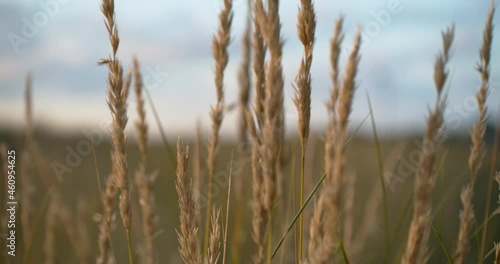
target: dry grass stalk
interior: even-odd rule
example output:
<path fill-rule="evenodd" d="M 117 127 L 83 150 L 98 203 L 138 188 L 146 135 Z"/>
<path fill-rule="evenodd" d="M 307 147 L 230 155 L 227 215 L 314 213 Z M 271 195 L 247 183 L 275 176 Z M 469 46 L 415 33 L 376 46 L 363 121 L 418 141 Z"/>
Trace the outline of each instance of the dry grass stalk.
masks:
<path fill-rule="evenodd" d="M 444 112 L 446 104 L 446 97 L 443 96 L 443 91 L 448 78 L 449 73 L 447 66 L 450 56 L 450 52 L 454 36 L 454 27 L 450 27 L 446 31 L 442 33 L 443 47 L 443 51 L 437 57 L 434 67 L 434 79 L 437 92 L 437 97 L 434 110 L 430 111 L 427 123 L 427 128 L 424 140 L 424 150 L 417 169 L 416 176 L 414 208 L 412 221 L 410 227 L 406 250 L 403 260 L 404 264 L 421 263 L 427 256 L 427 242 L 426 235 L 429 231 L 431 222 L 429 218 L 431 212 L 430 195 L 434 189 L 436 176 L 436 162 L 438 151 L 443 140 L 444 120 Z"/>
<path fill-rule="evenodd" d="M 107 59 L 100 60 L 100 65 L 105 65 L 109 68 L 108 79 L 108 103 L 112 116 L 112 132 L 111 132 L 113 148 L 112 157 L 112 173 L 115 180 L 120 191 L 119 198 L 119 205 L 122 222 L 127 234 L 129 253 L 129 262 L 133 264 L 133 257 L 131 243 L 131 223 L 132 219 L 130 197 L 130 188 L 128 176 L 128 169 L 125 128 L 128 122 L 127 109 L 127 100 L 129 91 L 131 75 L 129 74 L 124 82 L 123 77 L 123 67 L 120 61 L 117 57 L 117 53 L 120 41 L 115 18 L 114 0 L 102 0 L 101 10 L 105 18 L 105 22 L 112 48 L 112 55 Z"/>
<path fill-rule="evenodd" d="M 232 0 L 224 0 L 224 6 L 219 15 L 219 27 L 217 32 L 212 39 L 212 50 L 215 63 L 215 83 L 217 98 L 217 102 L 215 106 L 212 106 L 210 114 L 212 125 L 212 136 L 209 142 L 207 163 L 208 175 L 208 188 L 207 209 L 206 216 L 204 249 L 207 250 L 209 240 L 210 216 L 213 200 L 212 194 L 213 184 L 219 140 L 219 134 L 224 115 L 224 110 L 225 106 L 224 99 L 224 74 L 229 58 L 227 50 L 231 40 L 231 26 L 233 17 L 232 4 Z M 205 251 L 203 255 L 207 255 Z"/>
<path fill-rule="evenodd" d="M 193 196 L 192 179 L 188 172 L 189 151 L 189 147 L 184 147 L 180 138 L 177 139 L 177 168 L 176 173 L 177 175 L 176 188 L 178 196 L 178 203 L 180 208 L 180 212 L 179 216 L 180 220 L 180 231 L 178 231 L 179 251 L 184 263 L 191 263 L 195 264 L 202 263 L 202 259 L 200 253 L 199 241 L 197 236 L 198 230 L 195 220 L 195 212 L 198 208 Z"/>
<path fill-rule="evenodd" d="M 146 264 L 152 264 L 154 261 L 154 238 L 155 228 L 154 197 L 153 191 L 156 174 L 147 175 L 147 170 L 148 131 L 143 94 L 143 85 L 142 76 L 137 58 L 134 58 L 134 64 L 135 94 L 137 105 L 137 112 L 139 118 L 136 123 L 136 127 L 140 157 L 140 162 L 136 174 L 136 184 L 138 185 L 139 195 L 139 203 L 141 207 L 141 212 L 143 221 L 144 243 L 143 262 Z"/>
<path fill-rule="evenodd" d="M 253 144 L 251 160 L 252 174 L 252 181 L 253 199 L 251 204 L 253 213 L 252 220 L 252 237 L 257 246 L 257 254 L 254 258 L 255 263 L 263 263 L 265 255 L 265 234 L 267 226 L 268 215 L 264 203 L 264 196 L 263 189 L 264 191 L 262 169 L 261 165 L 262 161 L 260 154 L 260 151 L 262 143 L 260 140 L 261 135 L 257 130 L 251 113 L 247 111 L 247 118 L 249 133 L 251 136 Z"/>
<path fill-rule="evenodd" d="M 473 223 L 475 219 L 474 211 L 472 207 L 472 201 L 474 194 L 474 188 L 478 173 L 483 163 L 486 152 L 485 147 L 485 139 L 487 112 L 486 100 L 489 92 L 489 83 L 490 67 L 491 47 L 493 35 L 493 25 L 494 5 L 489 14 L 483 35 L 483 44 L 480 53 L 480 60 L 477 67 L 482 79 L 482 83 L 480 89 L 476 95 L 480 115 L 477 123 L 473 127 L 471 134 L 471 138 L 472 144 L 469 159 L 469 168 L 471 172 L 470 183 L 463 191 L 461 197 L 463 209 L 460 216 L 460 226 L 456 252 L 457 256 L 456 263 L 464 263 L 466 254 L 469 249 L 469 238 Z"/>
<path fill-rule="evenodd" d="M 237 261 L 240 257 L 239 253 L 243 242 L 244 222 L 244 213 L 246 192 L 244 186 L 248 182 L 247 178 L 248 174 L 250 153 L 246 115 L 250 108 L 250 101 L 251 79 L 252 70 L 251 66 L 252 34 L 252 15 L 251 0 L 247 0 L 247 6 L 248 10 L 245 29 L 243 36 L 242 43 L 243 47 L 242 60 L 238 73 L 239 95 L 239 128 L 238 133 L 239 145 L 238 143 L 240 173 L 237 178 L 235 187 L 236 193 L 236 207 L 232 243 L 233 261 Z"/>
<path fill-rule="evenodd" d="M 283 41 L 281 37 L 281 26 L 279 12 L 279 0 L 271 0 L 267 2 L 266 10 L 261 0 L 254 2 L 254 9 L 256 21 L 264 41 L 270 52 L 270 59 L 267 66 L 265 81 L 265 93 L 264 112 L 265 118 L 262 131 L 260 155 L 262 159 L 262 169 L 264 185 L 263 192 L 265 194 L 264 201 L 264 206 L 267 212 L 269 225 L 268 240 L 268 257 L 270 257 L 272 248 L 273 226 L 273 208 L 276 199 L 281 200 L 282 194 L 283 169 L 284 161 L 284 119 L 283 90 L 284 86 L 282 64 L 282 55 Z"/>
<path fill-rule="evenodd" d="M 304 55 L 301 61 L 299 71 L 296 77 L 296 85 L 294 98 L 293 100 L 296 106 L 298 113 L 298 128 L 301 141 L 304 151 L 309 134 L 309 130 L 311 110 L 311 76 L 310 72 L 313 60 L 313 53 L 315 40 L 316 18 L 313 4 L 311 0 L 301 0 L 301 4 L 298 15 L 298 23 L 297 27 L 298 31 L 298 36 L 304 48 Z"/>
<path fill-rule="evenodd" d="M 212 212 L 211 219 L 211 223 L 210 240 L 207 258 L 207 264 L 217 264 L 220 256 L 221 233 L 220 216 L 221 213 L 220 208 L 216 209 L 214 207 Z"/>
<path fill-rule="evenodd" d="M 342 187 L 344 183 L 345 151 L 345 142 L 347 138 L 347 129 L 348 121 L 352 106 L 352 101 L 356 85 L 356 77 L 360 58 L 359 53 L 361 42 L 361 30 L 358 29 L 353 50 L 351 51 L 342 85 L 342 89 L 336 90 L 336 78 L 333 79 L 334 86 L 331 96 L 331 100 L 327 105 L 330 117 L 325 147 L 325 167 L 327 175 L 324 188 L 322 189 L 318 203 L 314 211 L 310 227 L 309 258 L 312 263 L 324 263 L 333 257 L 338 247 L 338 228 L 343 201 Z M 343 39 L 342 26 L 343 17 L 337 21 L 333 40 L 331 45 L 332 59 L 332 68 L 334 72 L 338 70 L 338 57 L 340 53 L 340 45 Z"/>
<path fill-rule="evenodd" d="M 491 48 L 493 36 L 493 18 L 495 9 L 492 5 L 483 34 L 483 43 L 480 52 L 480 59 L 477 68 L 481 76 L 482 82 L 480 89 L 476 95 L 479 111 L 479 120 L 473 127 L 471 134 L 471 138 L 472 144 L 469 159 L 469 168 L 471 172 L 470 182 L 468 186 L 462 191 L 461 198 L 463 209 L 460 216 L 460 226 L 456 252 L 457 256 L 456 263 L 464 263 L 466 255 L 469 249 L 470 234 L 475 220 L 475 215 L 472 206 L 472 201 L 474 194 L 474 188 L 478 173 L 483 163 L 486 152 L 485 145 L 485 139 L 487 112 L 487 107 L 486 102 L 489 91 L 490 62 L 491 56 Z"/>
<path fill-rule="evenodd" d="M 239 125 L 238 136 L 240 143 L 243 148 L 241 152 L 246 152 L 246 147 L 248 143 L 248 134 L 246 118 L 246 114 L 249 109 L 250 98 L 251 78 L 251 68 L 252 34 L 252 22 L 250 0 L 248 0 L 249 10 L 247 17 L 246 23 L 245 30 L 243 34 L 242 45 L 243 46 L 242 61 L 238 72 L 239 98 L 239 105 L 240 109 L 239 118 Z"/>
<path fill-rule="evenodd" d="M 46 217 L 45 235 L 43 244 L 45 261 L 46 264 L 51 264 L 55 263 L 55 234 L 57 227 L 57 211 L 56 203 L 51 201 Z"/>
<path fill-rule="evenodd" d="M 473 229 L 474 219 L 474 211 L 472 201 L 473 191 L 471 185 L 467 185 L 461 192 L 461 201 L 463 208 L 460 214 L 460 228 L 458 236 L 456 258 L 455 263 L 465 263 L 466 252 L 467 253 L 469 249 L 469 239 L 470 234 Z"/>
<path fill-rule="evenodd" d="M 330 201 L 327 197 L 331 197 L 330 189 L 325 187 L 321 192 L 318 202 L 313 212 L 313 216 L 311 219 L 310 224 L 308 252 L 309 258 L 311 262 L 324 262 L 328 257 L 328 252 L 334 251 L 336 247 L 334 241 L 327 237 L 323 237 L 326 230 L 326 216 Z M 334 85 L 331 101 L 327 106 L 329 106 L 330 120 L 328 126 L 328 130 L 325 145 L 325 165 L 327 166 L 325 169 L 328 174 L 331 170 L 330 166 L 333 164 L 329 161 L 334 159 L 333 139 L 335 128 L 334 126 L 336 122 L 335 107 L 338 96 L 338 82 L 337 77 L 333 81 Z M 331 42 L 331 62 L 333 71 L 338 73 L 338 59 L 340 55 L 341 44 L 343 39 L 343 31 L 342 27 L 343 21 L 342 17 L 337 20 L 333 38 Z M 336 93 L 335 97 L 332 96 Z"/>
<path fill-rule="evenodd" d="M 352 172 L 345 181 L 344 185 L 346 190 L 345 195 L 344 213 L 343 226 L 343 242 L 348 258 L 348 259 L 352 259 L 353 255 L 353 251 L 352 250 L 355 238 L 354 233 L 355 215 L 354 217 L 355 209 L 355 196 L 356 174 Z"/>
<path fill-rule="evenodd" d="M 309 132 L 311 109 L 311 76 L 310 71 L 313 59 L 313 52 L 315 40 L 316 18 L 313 4 L 311 0 L 302 0 L 298 15 L 298 23 L 297 27 L 298 31 L 298 36 L 304 47 L 304 56 L 301 62 L 299 70 L 296 79 L 296 85 L 294 99 L 293 99 L 298 112 L 298 127 L 301 144 L 301 178 L 300 205 L 304 203 L 305 154 Z M 299 233 L 299 259 L 302 260 L 303 249 L 303 235 L 304 215 L 300 214 Z"/>
<path fill-rule="evenodd" d="M 263 39 L 262 34 L 257 22 L 257 18 L 254 16 L 254 29 L 253 34 L 252 49 L 254 53 L 253 60 L 253 71 L 255 76 L 254 93 L 254 110 L 258 124 L 259 128 L 263 127 L 265 117 L 264 112 L 264 104 L 266 99 L 265 86 L 265 60 L 267 49 Z M 255 11 L 255 4 L 253 9 Z"/>
<path fill-rule="evenodd" d="M 99 264 L 114 262 L 114 255 L 112 251 L 111 238 L 111 234 L 114 229 L 114 222 L 115 220 L 113 207 L 116 196 L 117 191 L 114 184 L 115 182 L 112 174 L 107 177 L 102 203 L 104 208 L 103 215 L 97 219 L 99 223 L 99 229 L 98 242 L 99 254 L 96 263 Z"/>
<path fill-rule="evenodd" d="M 193 196 L 195 203 L 199 205 L 201 202 L 201 195 L 203 183 L 203 179 L 202 156 L 201 152 L 202 148 L 201 127 L 201 122 L 198 120 L 196 127 L 195 148 L 194 154 L 193 171 Z M 197 225 L 200 226 L 202 225 L 202 217 L 201 210 L 195 210 L 195 217 Z"/>

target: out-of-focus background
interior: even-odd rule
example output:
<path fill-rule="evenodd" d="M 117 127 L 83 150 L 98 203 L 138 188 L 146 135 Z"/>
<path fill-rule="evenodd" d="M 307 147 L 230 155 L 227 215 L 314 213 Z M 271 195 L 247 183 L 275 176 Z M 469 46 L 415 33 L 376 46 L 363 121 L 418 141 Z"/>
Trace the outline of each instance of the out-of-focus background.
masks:
<path fill-rule="evenodd" d="M 469 132 L 478 115 L 475 93 L 481 84 L 476 68 L 482 33 L 491 2 L 472 0 L 422 0 L 332 1 L 316 0 L 317 36 L 312 69 L 312 136 L 306 169 L 312 176 L 306 181 L 306 193 L 310 192 L 323 172 L 323 137 L 327 121 L 326 103 L 331 89 L 329 55 L 329 46 L 336 18 L 344 14 L 346 35 L 341 63 L 345 64 L 356 28 L 360 26 L 363 32 L 362 55 L 350 130 L 355 136 L 348 149 L 347 173 L 356 176 L 356 227 L 368 219 L 380 228 L 366 242 L 364 254 L 358 263 L 380 263 L 383 259 L 381 215 L 366 215 L 373 189 L 379 188 L 377 154 L 369 115 L 368 94 L 372 102 L 375 121 L 382 142 L 381 149 L 388 189 L 390 233 L 394 243 L 391 257 L 395 264 L 403 252 L 411 211 L 410 205 L 416 164 L 413 160 L 420 150 L 428 110 L 436 102 L 433 74 L 435 56 L 441 48 L 441 30 L 454 23 L 456 29 L 446 116 L 447 140 L 440 155 L 440 174 L 434 196 L 434 223 L 447 247 L 453 252 L 456 245 L 461 189 L 468 180 Z M 81 160 L 61 174 L 57 164 L 68 165 L 67 156 L 83 142 L 99 139 L 96 146 L 97 166 L 103 178 L 110 173 L 110 146 L 108 127 L 111 117 L 106 101 L 106 68 L 96 64 L 110 53 L 110 45 L 100 9 L 100 1 L 54 0 L 0 0 L 0 141 L 20 151 L 24 144 L 24 90 L 26 74 L 33 73 L 33 105 L 36 141 L 44 158 L 41 174 L 48 175 L 49 181 L 37 179 L 35 195 L 41 202 L 48 187 L 55 186 L 60 192 L 71 213 L 83 220 L 89 233 L 88 264 L 93 262 L 97 248 L 97 225 L 92 221 L 93 214 L 101 212 L 92 154 L 81 155 Z M 213 80 L 213 60 L 211 50 L 211 39 L 217 27 L 217 15 L 222 5 L 220 0 L 193 1 L 151 0 L 139 1 L 116 1 L 117 22 L 121 41 L 118 55 L 129 70 L 134 54 L 141 62 L 146 88 L 151 96 L 171 147 L 179 134 L 193 146 L 197 123 L 201 124 L 202 144 L 206 144 L 210 129 L 209 109 L 216 101 Z M 162 263 L 179 263 L 175 230 L 179 224 L 174 170 L 161 140 L 159 129 L 148 104 L 146 109 L 151 139 L 149 168 L 160 172 L 155 188 L 159 231 L 156 248 Z M 283 64 L 285 83 L 286 130 L 288 138 L 286 150 L 288 180 L 286 189 L 298 180 L 300 148 L 296 134 L 297 113 L 292 101 L 294 80 L 304 51 L 296 35 L 298 0 L 285 0 L 279 6 L 285 42 Z M 476 229 L 482 222 L 496 121 L 500 116 L 500 64 L 498 33 L 493 42 L 488 128 L 486 134 L 487 156 L 478 180 L 474 206 L 479 220 Z M 237 105 L 238 91 L 237 74 L 242 52 L 241 40 L 247 14 L 246 0 L 234 0 L 234 19 L 228 66 L 225 80 L 226 104 Z M 224 118 L 218 170 L 227 170 L 232 152 L 237 150 L 237 111 L 231 109 Z M 76 263 L 82 259 L 71 237 L 62 228 L 57 233 L 58 263 Z M 136 121 L 135 103 L 132 97 L 129 104 L 128 148 L 131 171 L 135 170 L 138 158 L 132 122 Z M 125 263 L 127 254 L 120 222 L 114 240 L 119 263 Z M 443 263 L 447 261 L 438 239 L 431 233 L 432 263 Z M 254 246 L 249 232 L 242 237 L 243 259 L 250 260 Z M 139 253 L 142 238 L 140 220 L 136 220 L 133 237 Z M 492 222 L 488 242 L 500 240 L 498 219 Z M 225 186 L 221 186 L 220 195 L 215 196 L 218 204 L 225 204 Z M 33 251 L 33 259 L 43 259 L 42 247 Z M 478 253 L 474 246 L 468 260 L 475 264 Z M 35 243 L 42 245 L 44 235 L 43 226 Z M 244 196 L 251 198 L 250 180 Z M 79 199 L 87 210 L 76 210 Z M 244 221 L 245 230 L 251 230 L 250 221 Z M 290 220 L 296 208 L 286 212 Z M 283 257 L 291 264 L 294 255 Z M 500 18 L 497 14 L 493 22 L 499 26 Z M 206 157 L 204 145 L 201 149 L 202 158 Z M 389 181 L 392 174 L 399 181 Z M 250 220 L 250 206 L 245 212 Z M 293 241 L 288 241 L 287 247 L 293 247 Z M 286 197 L 292 199 L 292 194 L 287 191 Z M 306 211 L 310 216 L 312 205 Z"/>
<path fill-rule="evenodd" d="M 452 79 L 449 98 L 449 112 L 454 115 L 454 132 L 466 132 L 477 114 L 472 97 L 479 86 L 479 76 L 475 71 L 485 18 L 491 2 L 466 0 L 426 1 L 394 0 L 361 2 L 340 0 L 333 2 L 316 0 L 317 20 L 317 39 L 312 70 L 313 84 L 313 125 L 319 129 L 323 128 L 326 120 L 325 102 L 331 87 L 329 75 L 329 42 L 333 32 L 334 21 L 340 14 L 345 15 L 346 47 L 345 55 L 357 26 L 362 26 L 364 34 L 359 88 L 354 107 L 353 121 L 361 121 L 368 112 L 366 93 L 370 94 L 376 114 L 376 120 L 382 135 L 422 132 L 427 106 L 434 102 L 433 73 L 433 60 L 440 47 L 440 31 L 455 22 L 456 38 L 451 65 Z M 97 61 L 108 55 L 110 48 L 100 9 L 100 1 L 48 0 L 1 0 L 0 5 L 0 120 L 3 127 L 22 128 L 24 78 L 28 71 L 34 74 L 34 94 L 37 123 L 57 132 L 78 131 L 82 127 L 96 127 L 99 122 L 110 118 L 105 100 L 106 68 L 97 66 Z M 168 1 L 150 0 L 142 2 L 125 0 L 115 2 L 121 42 L 119 54 L 127 69 L 131 64 L 132 55 L 137 55 L 143 66 L 147 88 L 157 103 L 158 111 L 168 133 L 191 132 L 196 120 L 201 120 L 204 127 L 208 128 L 208 106 L 215 102 L 211 46 L 211 38 L 217 27 L 217 14 L 222 6 L 220 0 L 196 1 Z M 280 6 L 285 44 L 284 51 L 285 97 L 288 126 L 295 126 L 297 115 L 291 99 L 293 93 L 293 84 L 302 54 L 302 47 L 296 35 L 296 19 L 299 1 L 282 1 Z M 241 55 L 241 39 L 246 17 L 246 0 L 234 0 L 233 36 L 226 81 L 227 103 L 236 102 L 238 89 L 236 75 Z M 499 97 L 500 77 L 496 74 L 498 66 L 492 63 L 492 98 Z M 228 114 L 222 130 L 229 137 L 235 133 L 235 114 Z M 489 105 L 494 118 L 499 105 L 497 100 L 490 100 Z M 493 52 L 493 62 L 500 60 L 500 53 Z"/>

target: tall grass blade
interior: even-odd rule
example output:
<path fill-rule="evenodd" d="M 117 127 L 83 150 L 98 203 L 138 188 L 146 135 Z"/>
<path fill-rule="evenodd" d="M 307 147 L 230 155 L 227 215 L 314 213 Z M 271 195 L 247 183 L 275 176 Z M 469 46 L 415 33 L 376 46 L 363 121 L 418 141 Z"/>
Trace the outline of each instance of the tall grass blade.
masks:
<path fill-rule="evenodd" d="M 389 218 L 388 214 L 387 197 L 384 178 L 384 166 L 382 156 L 380 143 L 377 132 L 373 110 L 370 98 L 367 92 L 367 97 L 370 114 L 371 121 L 372 125 L 372 129 L 377 151 L 378 174 L 382 190 L 383 199 L 384 221 L 384 225 L 386 248 L 386 255 L 385 257 L 387 263 L 389 254 L 391 248 L 390 241 Z"/>
<path fill-rule="evenodd" d="M 438 239 L 443 250 L 448 260 L 448 262 L 449 264 L 453 264 L 453 261 L 448 250 L 445 245 L 442 239 L 442 237 L 439 232 L 435 227 L 433 223 L 431 224 L 432 228 L 435 234 Z"/>

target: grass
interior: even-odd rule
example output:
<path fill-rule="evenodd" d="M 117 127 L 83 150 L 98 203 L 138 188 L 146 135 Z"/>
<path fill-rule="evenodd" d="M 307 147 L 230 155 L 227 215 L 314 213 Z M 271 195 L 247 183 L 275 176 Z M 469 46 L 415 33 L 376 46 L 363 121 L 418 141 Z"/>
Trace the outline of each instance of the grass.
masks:
<path fill-rule="evenodd" d="M 317 89 L 311 72 L 317 21 L 313 1 L 301 0 L 297 18 L 297 36 L 304 49 L 294 84 L 296 95 L 292 98 L 298 115 L 297 130 L 285 127 L 285 85 L 282 60 L 284 40 L 278 0 L 249 1 L 243 43 L 242 63 L 239 69 L 238 138 L 236 142 L 223 141 L 220 132 L 225 115 L 231 111 L 225 101 L 226 68 L 230 58 L 229 46 L 232 40 L 233 1 L 225 0 L 212 42 L 216 101 L 210 110 L 211 129 L 206 153 L 202 153 L 201 135 L 197 135 L 196 166 L 190 166 L 189 141 L 178 139 L 176 153 L 171 146 L 152 99 L 143 83 L 138 59 L 134 59 L 133 71 L 126 73 L 118 54 L 120 41 L 114 0 L 102 0 L 102 10 L 111 48 L 111 55 L 99 62 L 108 68 L 106 97 L 112 119 L 111 133 L 99 147 L 92 145 L 93 163 L 84 160 L 71 180 L 53 183 L 44 166 L 64 155 L 65 146 L 77 144 L 82 140 L 53 138 L 35 129 L 31 74 L 26 81 L 26 136 L 23 142 L 7 142 L 23 148 L 21 189 L 23 193 L 20 227 L 23 249 L 23 263 L 32 263 L 45 257 L 47 263 L 182 263 L 277 263 L 399 263 L 454 263 L 489 262 L 500 253 L 494 243 L 499 241 L 498 231 L 498 208 L 491 208 L 495 186 L 493 179 L 498 165 L 498 132 L 493 150 L 488 153 L 487 130 L 487 98 L 490 79 L 494 6 L 487 17 L 477 70 L 483 83 L 476 94 L 479 118 L 473 126 L 470 139 L 445 139 L 447 88 L 451 80 L 449 72 L 455 30 L 453 26 L 442 32 L 442 46 L 435 60 L 433 77 L 437 101 L 429 109 L 423 149 L 411 147 L 393 157 L 384 155 L 383 149 L 394 147 L 400 139 L 380 139 L 378 133 L 374 109 L 368 96 L 369 115 L 352 131 L 350 121 L 357 89 L 361 84 L 359 70 L 363 64 L 362 29 L 358 28 L 352 50 L 348 51 L 346 64 L 340 62 L 344 34 L 344 17 L 337 18 L 330 46 L 331 88 L 326 107 L 328 115 L 326 131 L 311 131 L 312 88 Z M 129 90 L 133 81 L 138 117 L 136 121 L 137 141 L 128 143 Z M 97 213 L 97 224 L 88 229 L 83 222 L 91 220 L 91 216 L 80 212 L 77 217 L 57 199 L 50 199 L 52 195 L 66 199 L 65 204 L 76 205 L 82 196 L 91 213 Z M 161 143 L 150 141 L 145 104 L 147 99 L 161 135 Z M 372 139 L 366 139 L 356 133 L 369 117 L 371 121 Z M 393 173 L 398 181 L 393 193 L 389 191 L 387 173 Z M 51 227 L 46 229 L 47 248 L 39 247 L 42 226 Z M 491 159 L 489 176 L 481 170 L 485 159 Z M 163 188 L 157 189 L 155 169 L 162 175 Z M 451 218 L 447 225 L 437 225 L 436 216 Z M 419 152 L 416 164 L 405 164 L 406 157 L 413 158 Z M 411 167 L 410 176 L 402 177 L 402 166 Z M 115 229 L 116 215 L 120 218 L 123 229 Z M 297 136 L 285 137 L 286 128 L 296 132 Z M 357 180 L 351 186 L 347 183 L 354 172 Z M 97 182 L 87 180 L 92 173 L 97 173 Z M 300 166 L 298 185 L 295 174 L 295 166 Z M 308 155 L 323 158 L 306 162 Z M 53 223 L 55 216 L 63 225 L 59 227 Z M 130 181 L 131 171 L 135 172 L 135 181 Z M 36 186 L 36 193 L 30 193 L 30 186 Z M 378 189 L 371 198 L 365 194 Z M 251 189 L 252 197 L 247 197 L 246 189 Z M 101 179 L 100 171 L 110 176 Z M 229 247 L 234 239 L 238 246 Z M 322 144 L 307 144 L 313 140 Z M 294 149 L 300 142 L 300 152 Z M 206 155 L 206 165 L 200 161 Z M 235 159 L 234 149 L 240 151 Z M 483 212 L 484 219 L 477 218 Z M 488 192 L 473 192 L 484 189 Z"/>

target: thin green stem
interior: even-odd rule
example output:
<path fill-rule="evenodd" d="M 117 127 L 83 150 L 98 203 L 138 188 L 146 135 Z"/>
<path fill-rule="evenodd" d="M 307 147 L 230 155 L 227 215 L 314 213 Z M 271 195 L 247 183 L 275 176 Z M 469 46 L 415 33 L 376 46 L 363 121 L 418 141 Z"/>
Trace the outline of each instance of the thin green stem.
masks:
<path fill-rule="evenodd" d="M 127 241 L 128 249 L 129 263 L 132 264 L 134 263 L 133 254 L 131 238 L 130 230 L 127 230 Z"/>
<path fill-rule="evenodd" d="M 323 182 L 326 177 L 326 173 L 325 172 L 316 185 L 299 210 L 283 235 L 279 241 L 278 244 L 274 250 L 271 257 L 273 259 L 277 252 L 280 248 L 284 241 L 287 235 L 291 230 L 294 226 L 297 221 L 305 208 L 308 204 Z"/>
<path fill-rule="evenodd" d="M 342 239 L 340 239 L 340 250 L 342 254 L 343 259 L 345 264 L 349 264 L 350 263 L 346 252 L 345 249 L 344 244 Z M 339 236 L 340 238 L 343 236 Z"/>
<path fill-rule="evenodd" d="M 438 231 L 435 227 L 433 223 L 431 224 L 434 232 L 437 237 L 444 252 L 448 260 L 448 262 L 449 264 L 453 264 L 453 261 L 448 250 L 445 245 L 443 239 L 442 241 L 442 237 Z"/>
<path fill-rule="evenodd" d="M 304 203 L 300 208 L 300 209 L 295 216 L 293 220 L 290 224 L 278 243 L 272 254 L 271 259 L 274 258 L 275 255 L 282 245 L 287 235 L 291 230 L 294 226 L 297 221 L 305 208 L 306 207 L 325 179 L 327 174 L 325 173 L 324 173 L 310 194 L 307 198 Z M 351 143 L 354 137 L 365 122 L 369 117 L 369 113 L 360 123 L 356 128 L 354 132 L 348 139 L 345 144 L 347 146 Z"/>
<path fill-rule="evenodd" d="M 386 253 L 385 258 L 387 263 L 391 248 L 390 241 L 389 219 L 388 214 L 387 197 L 384 178 L 384 167 L 382 158 L 381 147 L 378 137 L 373 110 L 372 107 L 369 95 L 367 93 L 368 103 L 369 107 L 373 133 L 376 146 L 377 153 L 378 171 L 379 178 L 382 190 L 383 199 L 384 219 L 385 240 L 386 244 Z"/>
<path fill-rule="evenodd" d="M 144 89 L 147 99 L 150 105 L 156 122 L 160 131 L 160 135 L 163 143 L 168 155 L 170 163 L 172 164 L 174 171 L 176 167 L 176 157 L 166 137 L 166 133 L 165 132 L 157 111 L 151 96 L 148 90 L 149 89 Z"/>

